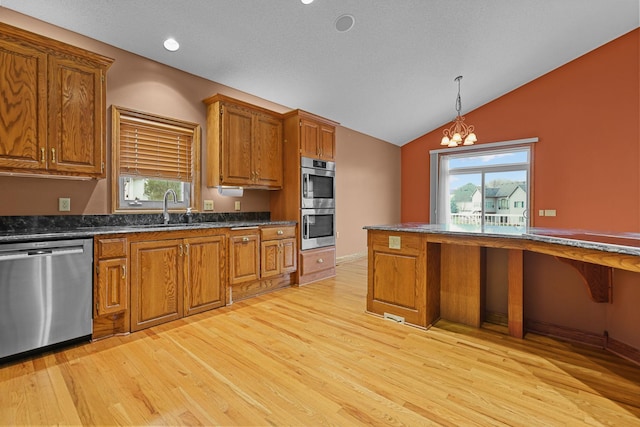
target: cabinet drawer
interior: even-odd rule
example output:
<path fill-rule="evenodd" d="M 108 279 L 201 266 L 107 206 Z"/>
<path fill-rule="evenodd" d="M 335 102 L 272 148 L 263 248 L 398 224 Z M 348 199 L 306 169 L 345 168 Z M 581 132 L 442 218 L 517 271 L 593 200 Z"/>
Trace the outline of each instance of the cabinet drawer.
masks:
<path fill-rule="evenodd" d="M 280 227 L 273 227 L 261 228 L 261 240 L 272 240 L 290 238 L 295 238 L 295 226 L 282 226 Z"/>
<path fill-rule="evenodd" d="M 98 249 L 98 258 L 103 259 L 123 257 L 127 256 L 127 238 L 109 238 L 107 239 L 99 239 L 97 243 Z"/>
<path fill-rule="evenodd" d="M 301 258 L 300 267 L 302 275 L 307 275 L 316 272 L 335 267 L 335 250 L 334 246 L 329 248 L 311 251 L 301 251 Z"/>

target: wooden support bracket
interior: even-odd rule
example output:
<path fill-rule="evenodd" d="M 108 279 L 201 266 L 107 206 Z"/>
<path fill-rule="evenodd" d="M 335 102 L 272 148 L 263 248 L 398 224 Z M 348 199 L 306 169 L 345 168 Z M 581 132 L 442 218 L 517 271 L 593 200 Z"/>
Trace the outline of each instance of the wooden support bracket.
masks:
<path fill-rule="evenodd" d="M 572 266 L 580 273 L 589 291 L 590 297 L 594 302 L 601 303 L 612 303 L 612 282 L 613 268 L 601 265 L 559 257 L 555 257 L 560 261 Z"/>

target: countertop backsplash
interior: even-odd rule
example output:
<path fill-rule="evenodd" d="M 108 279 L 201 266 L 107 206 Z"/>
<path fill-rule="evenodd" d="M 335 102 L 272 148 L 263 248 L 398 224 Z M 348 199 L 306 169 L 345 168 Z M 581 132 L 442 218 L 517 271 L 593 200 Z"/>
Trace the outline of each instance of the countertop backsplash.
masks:
<path fill-rule="evenodd" d="M 0 232 L 30 232 L 64 230 L 79 228 L 102 227 L 133 226 L 138 225 L 163 224 L 163 217 L 161 213 L 156 214 L 124 214 L 102 215 L 63 215 L 41 216 L 0 216 Z M 270 212 L 232 212 L 230 213 L 192 213 L 192 223 L 216 222 L 257 221 L 270 221 Z M 178 223 L 187 223 L 185 213 L 171 213 L 171 224 Z"/>

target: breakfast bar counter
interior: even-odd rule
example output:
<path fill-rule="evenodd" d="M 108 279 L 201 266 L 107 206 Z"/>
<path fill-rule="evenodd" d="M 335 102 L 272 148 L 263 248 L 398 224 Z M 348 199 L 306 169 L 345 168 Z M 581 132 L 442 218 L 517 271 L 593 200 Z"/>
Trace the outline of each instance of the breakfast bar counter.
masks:
<path fill-rule="evenodd" d="M 481 327 L 485 312 L 486 248 L 496 248 L 506 251 L 507 299 L 507 322 L 510 335 L 522 338 L 525 332 L 523 311 L 524 253 L 530 252 L 552 256 L 575 269 L 582 278 L 591 301 L 598 303 L 611 303 L 613 290 L 612 279 L 614 269 L 640 272 L 640 233 L 605 233 L 581 230 L 568 230 L 498 226 L 447 225 L 416 223 L 366 226 L 368 237 L 368 278 L 367 311 L 427 329 L 440 318 L 477 327 Z"/>

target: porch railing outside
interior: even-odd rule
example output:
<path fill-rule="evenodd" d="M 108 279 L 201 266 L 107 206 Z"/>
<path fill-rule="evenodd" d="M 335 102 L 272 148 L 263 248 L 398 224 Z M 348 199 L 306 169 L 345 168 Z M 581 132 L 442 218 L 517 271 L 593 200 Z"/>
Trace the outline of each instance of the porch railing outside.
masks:
<path fill-rule="evenodd" d="M 516 214 L 484 214 L 484 224 L 494 226 L 526 226 L 526 219 L 524 216 Z M 450 216 L 452 224 L 475 224 L 479 225 L 482 223 L 481 219 L 482 215 L 479 213 L 451 213 Z"/>

